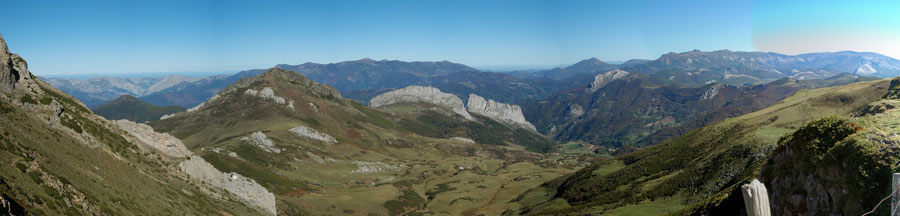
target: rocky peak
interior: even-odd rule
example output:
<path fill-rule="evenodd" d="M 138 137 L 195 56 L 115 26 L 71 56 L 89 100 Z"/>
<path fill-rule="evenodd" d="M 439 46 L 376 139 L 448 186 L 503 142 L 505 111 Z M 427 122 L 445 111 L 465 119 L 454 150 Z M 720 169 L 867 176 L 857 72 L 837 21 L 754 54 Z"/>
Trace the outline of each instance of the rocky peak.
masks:
<path fill-rule="evenodd" d="M 609 83 L 615 80 L 624 78 L 630 74 L 623 70 L 618 69 L 614 69 L 597 75 L 591 83 L 589 89 L 591 92 L 595 92 Z"/>
<path fill-rule="evenodd" d="M 321 97 L 330 97 L 338 99 L 342 98 L 339 92 L 329 85 L 321 84 L 309 79 L 305 76 L 296 72 L 282 69 L 277 67 L 269 69 L 261 75 L 245 78 L 229 85 L 225 91 L 230 91 L 255 85 L 260 82 L 268 82 L 273 85 L 278 85 L 284 87 L 292 86 L 306 89 L 311 94 Z"/>
<path fill-rule="evenodd" d="M 466 110 L 461 99 L 455 95 L 449 93 L 445 93 L 434 87 L 422 86 L 410 86 L 388 92 L 387 92 L 377 96 L 370 100 L 370 106 L 374 107 L 378 107 L 407 102 L 422 102 L 429 103 L 450 108 L 453 112 L 461 115 L 470 120 L 474 119 Z"/>
<path fill-rule="evenodd" d="M 27 62 L 18 55 L 10 53 L 6 43 L 1 34 L 0 36 L 0 90 L 4 91 L 8 91 L 16 89 L 32 89 L 34 85 L 33 77 L 27 69 Z"/>
<path fill-rule="evenodd" d="M 498 121 L 510 123 L 529 129 L 536 131 L 536 128 L 529 122 L 525 118 L 520 107 L 517 105 L 513 105 L 497 102 L 491 99 L 487 100 L 475 94 L 469 94 L 467 105 L 469 112 L 483 115 Z"/>

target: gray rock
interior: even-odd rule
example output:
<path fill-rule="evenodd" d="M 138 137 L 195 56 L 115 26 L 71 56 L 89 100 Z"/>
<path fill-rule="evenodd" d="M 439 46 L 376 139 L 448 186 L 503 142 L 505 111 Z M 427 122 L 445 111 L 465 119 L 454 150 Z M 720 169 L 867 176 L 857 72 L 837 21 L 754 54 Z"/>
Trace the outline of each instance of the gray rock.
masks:
<path fill-rule="evenodd" d="M 191 155 L 191 153 L 185 146 L 181 140 L 166 133 L 159 133 L 154 131 L 153 128 L 145 124 L 137 123 L 127 120 L 113 120 L 111 122 L 117 125 L 121 129 L 127 132 L 148 146 L 161 152 L 170 157 L 183 158 Z"/>
<path fill-rule="evenodd" d="M 711 86 L 703 95 L 702 94 L 700 100 L 705 100 L 714 98 L 722 87 L 724 85 L 719 84 Z"/>
<path fill-rule="evenodd" d="M 301 137 L 320 141 L 332 144 L 337 143 L 336 139 L 329 135 L 315 130 L 311 128 L 304 126 L 299 126 L 289 129 L 289 132 Z"/>
<path fill-rule="evenodd" d="M 453 138 L 449 138 L 452 140 L 465 142 L 475 144 L 473 143 L 477 143 L 473 140 L 468 138 L 460 137 L 451 137 Z"/>
<path fill-rule="evenodd" d="M 37 91 L 38 87 L 27 67 L 27 62 L 18 55 L 10 53 L 6 43 L 1 34 L 0 36 L 0 91 L 9 91 L 15 89 Z"/>
<path fill-rule="evenodd" d="M 275 196 L 265 188 L 257 183 L 253 180 L 242 176 L 236 173 L 224 173 L 218 170 L 210 164 L 200 157 L 195 156 L 182 162 L 179 165 L 180 170 L 192 178 L 203 182 L 209 185 L 226 191 L 242 199 L 245 204 L 258 207 L 274 215 L 277 215 Z"/>
<path fill-rule="evenodd" d="M 517 105 L 513 105 L 497 102 L 491 99 L 487 100 L 475 94 L 470 94 L 468 99 L 467 106 L 469 112 L 483 115 L 495 120 L 512 124 L 536 131 L 535 127 L 529 122 L 525 118 L 520 107 Z"/>
<path fill-rule="evenodd" d="M 241 140 L 247 143 L 255 146 L 267 152 L 274 153 L 280 153 L 282 149 L 275 147 L 274 142 L 267 137 L 264 133 L 260 132 L 253 132 L 250 136 L 242 138 Z"/>
<path fill-rule="evenodd" d="M 594 80 L 590 83 L 589 91 L 595 92 L 610 82 L 620 79 L 624 78 L 630 74 L 623 70 L 618 69 L 614 69 L 595 76 Z"/>
<path fill-rule="evenodd" d="M 398 103 L 411 102 L 422 102 L 429 103 L 450 108 L 453 112 L 461 115 L 470 120 L 475 120 L 466 110 L 461 99 L 455 95 L 442 92 L 438 89 L 433 87 L 419 86 L 409 86 L 404 88 L 384 93 L 373 98 L 370 102 L 370 106 L 375 107 L 379 107 Z"/>

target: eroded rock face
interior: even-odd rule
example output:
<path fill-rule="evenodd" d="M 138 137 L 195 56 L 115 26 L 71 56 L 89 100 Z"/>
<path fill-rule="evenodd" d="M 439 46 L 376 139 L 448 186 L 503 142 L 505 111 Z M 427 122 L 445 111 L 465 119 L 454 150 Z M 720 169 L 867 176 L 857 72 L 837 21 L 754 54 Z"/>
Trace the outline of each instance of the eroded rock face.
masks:
<path fill-rule="evenodd" d="M 720 89 L 721 89 L 723 85 L 712 85 L 703 95 L 702 94 L 700 99 L 703 100 L 711 99 L 715 97 L 718 94 L 719 90 Z"/>
<path fill-rule="evenodd" d="M 16 89 L 36 91 L 37 85 L 35 82 L 33 77 L 28 70 L 26 61 L 18 55 L 10 53 L 5 41 L 0 34 L 0 91 L 8 91 Z"/>
<path fill-rule="evenodd" d="M 285 105 L 290 109 L 294 111 L 293 100 L 286 99 L 275 94 L 274 90 L 269 87 L 265 87 L 260 90 L 250 89 L 244 90 L 246 95 L 259 97 L 268 100 L 270 100 L 278 104 Z"/>
<path fill-rule="evenodd" d="M 289 132 L 301 137 L 324 142 L 332 144 L 337 143 L 336 139 L 329 135 L 315 130 L 311 128 L 304 126 L 300 126 L 289 129 Z"/>
<path fill-rule="evenodd" d="M 264 133 L 258 131 L 251 134 L 250 136 L 242 138 L 241 140 L 257 147 L 267 152 L 274 153 L 280 153 L 282 149 L 275 147 L 274 142 L 267 137 Z"/>
<path fill-rule="evenodd" d="M 468 99 L 467 106 L 469 112 L 483 115 L 498 121 L 510 123 L 529 129 L 536 131 L 535 127 L 529 122 L 525 118 L 520 107 L 517 105 L 513 105 L 497 102 L 491 99 L 487 100 L 475 94 L 470 94 Z"/>
<path fill-rule="evenodd" d="M 630 74 L 624 70 L 616 69 L 609 71 L 605 72 L 596 76 L 590 85 L 589 89 L 591 92 L 595 92 L 603 87 L 610 82 L 620 79 L 624 78 Z"/>
<path fill-rule="evenodd" d="M 136 123 L 128 120 L 113 120 L 112 122 L 117 125 L 120 129 L 124 130 L 147 145 L 163 153 L 168 156 L 178 158 L 183 158 L 191 155 L 191 153 L 185 146 L 181 140 L 167 133 L 158 133 L 153 130 L 153 128 L 148 125 L 140 123 Z"/>
<path fill-rule="evenodd" d="M 270 192 L 265 188 L 257 183 L 253 180 L 236 173 L 224 173 L 218 170 L 210 164 L 200 157 L 195 156 L 182 162 L 179 165 L 180 170 L 187 174 L 192 178 L 199 180 L 214 187 L 222 189 L 242 199 L 246 204 L 258 207 L 276 216 L 276 203 L 274 194 Z"/>
<path fill-rule="evenodd" d="M 375 107 L 379 107 L 398 103 L 409 102 L 423 102 L 448 107 L 454 112 L 461 115 L 470 120 L 475 120 L 466 110 L 461 99 L 453 94 L 441 92 L 439 89 L 433 87 L 419 86 L 409 86 L 404 88 L 384 93 L 373 98 L 370 102 L 370 106 Z"/>

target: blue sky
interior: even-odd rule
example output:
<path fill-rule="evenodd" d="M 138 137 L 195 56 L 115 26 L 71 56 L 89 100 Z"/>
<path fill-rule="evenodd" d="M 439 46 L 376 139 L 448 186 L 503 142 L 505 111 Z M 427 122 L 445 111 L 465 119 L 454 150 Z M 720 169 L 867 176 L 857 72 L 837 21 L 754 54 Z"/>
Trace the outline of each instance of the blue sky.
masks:
<path fill-rule="evenodd" d="M 640 58 L 652 59 L 669 52 L 682 52 L 694 49 L 707 50 L 773 51 L 791 54 L 810 52 L 850 50 L 879 52 L 896 58 L 900 55 L 900 4 L 896 1 L 682 1 L 485 1 L 433 1 L 429 0 L 395 1 L 149 1 L 136 2 L 116 1 L 13 1 L 1 0 L 5 18 L 0 19 L 0 31 L 12 50 L 28 60 L 33 73 L 40 75 L 208 72 L 229 71 L 270 67 L 276 64 L 327 63 L 365 58 L 413 61 L 435 61 L 446 60 L 484 68 L 521 68 L 566 65 L 591 57 L 612 61 Z"/>

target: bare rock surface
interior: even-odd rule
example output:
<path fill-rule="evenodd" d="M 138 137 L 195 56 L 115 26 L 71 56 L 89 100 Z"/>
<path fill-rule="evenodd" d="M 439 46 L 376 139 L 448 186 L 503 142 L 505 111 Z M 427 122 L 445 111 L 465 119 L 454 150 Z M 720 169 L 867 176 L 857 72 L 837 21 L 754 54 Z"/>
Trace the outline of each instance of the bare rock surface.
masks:
<path fill-rule="evenodd" d="M 487 100 L 475 94 L 469 94 L 467 106 L 470 113 L 477 113 L 498 121 L 510 123 L 535 131 L 537 130 L 531 123 L 526 120 L 522 112 L 522 109 L 517 105 L 513 105 L 497 102 L 491 99 Z"/>
<path fill-rule="evenodd" d="M 452 140 L 465 142 L 470 143 L 474 143 L 472 144 L 476 143 L 475 141 L 469 138 L 459 137 L 451 137 L 453 138 L 449 138 Z"/>
<path fill-rule="evenodd" d="M 265 87 L 260 90 L 250 89 L 244 90 L 246 95 L 259 97 L 268 100 L 270 100 L 278 104 L 285 105 L 290 109 L 294 111 L 293 100 L 286 99 L 275 94 L 274 90 L 269 87 Z"/>
<path fill-rule="evenodd" d="M 0 37 L 0 91 L 21 90 L 28 90 L 34 92 L 41 92 L 35 81 L 35 79 L 28 70 L 26 61 L 16 54 L 10 53 L 6 43 L 1 34 Z"/>
<path fill-rule="evenodd" d="M 128 120 L 113 120 L 112 122 L 117 125 L 120 129 L 124 130 L 147 145 L 171 157 L 182 158 L 192 155 L 191 153 L 185 146 L 181 140 L 167 133 L 159 133 L 154 131 L 153 128 L 148 125 L 140 123 L 136 123 Z"/>
<path fill-rule="evenodd" d="M 250 136 L 242 138 L 241 140 L 257 147 L 267 152 L 274 153 L 280 153 L 282 149 L 275 147 L 274 142 L 267 137 L 264 133 L 260 132 L 253 132 Z"/>
<path fill-rule="evenodd" d="M 624 70 L 617 69 L 611 70 L 597 75 L 591 83 L 589 89 L 591 92 L 595 92 L 601 88 L 602 88 L 607 84 L 612 81 L 624 78 L 630 74 Z"/>
<path fill-rule="evenodd" d="M 179 165 L 180 170 L 187 174 L 192 178 L 199 180 L 214 187 L 224 190 L 242 199 L 244 203 L 261 208 L 271 214 L 276 215 L 276 203 L 274 194 L 270 192 L 265 188 L 253 180 L 236 173 L 224 173 L 218 170 L 210 164 L 200 157 L 195 156 L 182 162 Z"/>
<path fill-rule="evenodd" d="M 331 136 L 325 133 L 319 132 L 314 129 L 304 126 L 298 126 L 290 129 L 288 131 L 296 135 L 304 138 L 316 140 L 332 144 L 337 143 L 337 140 Z"/>
<path fill-rule="evenodd" d="M 474 118 L 467 112 L 461 99 L 455 95 L 449 93 L 445 93 L 434 87 L 420 86 L 409 86 L 404 88 L 384 93 L 373 98 L 370 102 L 370 106 L 375 107 L 379 107 L 398 103 L 411 102 L 423 102 L 448 107 L 454 112 L 461 115 L 470 120 L 474 120 Z"/>

